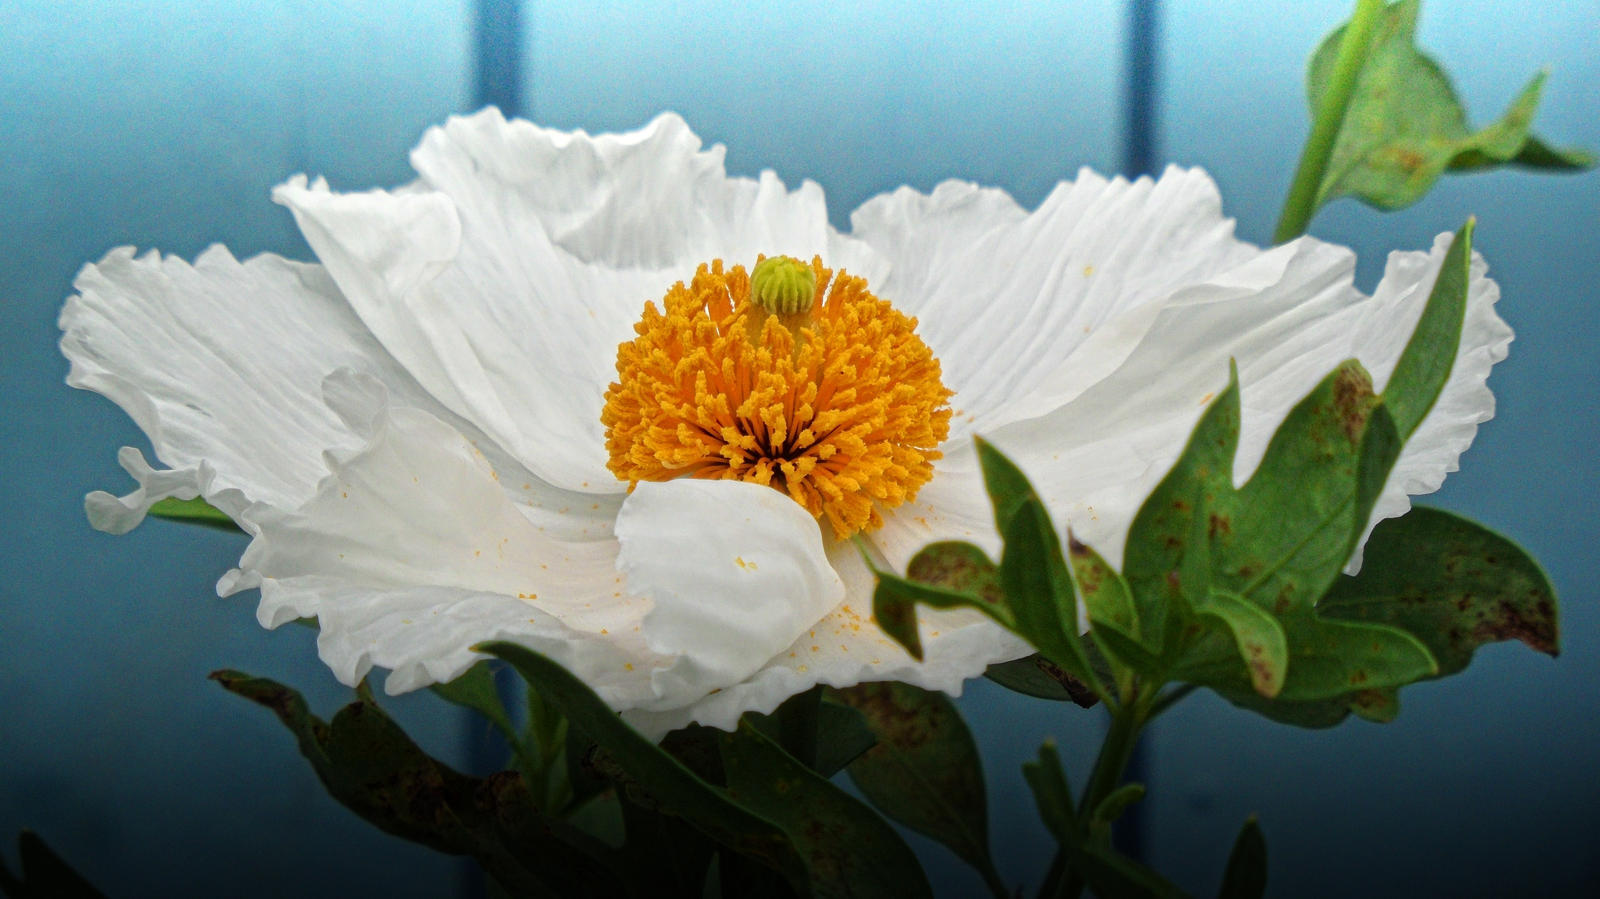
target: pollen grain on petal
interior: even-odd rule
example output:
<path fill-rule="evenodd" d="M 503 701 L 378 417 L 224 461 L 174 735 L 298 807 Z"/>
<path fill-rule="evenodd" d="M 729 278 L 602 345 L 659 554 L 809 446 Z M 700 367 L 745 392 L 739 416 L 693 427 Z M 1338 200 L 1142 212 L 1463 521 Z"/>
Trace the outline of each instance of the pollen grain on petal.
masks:
<path fill-rule="evenodd" d="M 915 332 L 916 322 L 871 293 L 863 279 L 827 269 L 814 257 L 815 286 L 809 310 L 770 312 L 750 300 L 750 277 L 742 265 L 725 269 L 721 259 L 700 267 L 689 284 L 674 284 L 660 303 L 648 302 L 635 330 L 638 337 L 618 347 L 618 380 L 609 387 L 601 420 L 605 424 L 610 471 L 630 483 L 687 476 L 751 481 L 783 491 L 842 537 L 882 524 L 881 511 L 911 500 L 931 476 L 940 443 L 948 436 L 951 413 L 937 358 Z"/>

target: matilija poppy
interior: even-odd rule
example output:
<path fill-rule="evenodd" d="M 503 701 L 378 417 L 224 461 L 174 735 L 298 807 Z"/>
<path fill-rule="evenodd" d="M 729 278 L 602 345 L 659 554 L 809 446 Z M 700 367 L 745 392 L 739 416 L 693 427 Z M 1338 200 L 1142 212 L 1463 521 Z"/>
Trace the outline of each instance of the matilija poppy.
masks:
<path fill-rule="evenodd" d="M 539 128 L 489 109 L 430 130 L 410 157 L 419 179 L 395 190 L 343 194 L 297 176 L 275 190 L 317 255 L 316 265 L 210 248 L 193 263 L 122 247 L 82 272 L 60 318 L 70 384 L 109 396 L 143 428 L 165 470 L 126 447 L 118 458 L 140 487 L 125 497 L 91 493 L 87 513 L 100 530 L 127 532 L 157 499 L 204 497 L 254 538 L 219 593 L 259 588 L 262 625 L 315 616 L 320 656 L 345 684 L 382 666 L 390 694 L 452 679 L 480 658 L 471 647 L 488 639 L 520 642 L 567 666 L 638 727 L 655 734 L 695 721 L 724 728 L 813 685 L 898 680 L 953 693 L 988 665 L 1029 652 L 1019 640 L 970 610 L 923 612 L 924 662 L 915 662 L 871 620 L 872 576 L 860 548 L 899 569 L 926 543 L 953 538 L 999 549 L 971 438 L 982 433 L 1026 471 L 1060 525 L 1116 560 L 1137 506 L 1174 460 L 1199 414 L 1237 361 L 1244 403 L 1239 477 L 1255 468 L 1269 435 L 1294 403 L 1342 359 L 1358 357 L 1383 386 L 1420 312 L 1452 238 L 1442 234 L 1429 252 L 1394 253 L 1372 297 L 1353 287 L 1354 254 L 1308 237 L 1266 250 L 1238 241 L 1204 172 L 1171 167 L 1158 179 L 1108 179 L 1084 170 L 1028 212 L 1002 191 L 958 181 L 875 196 L 852 214 L 849 234 L 830 227 L 821 188 L 726 175 L 721 145 L 706 149 L 680 118 L 666 113 L 636 132 L 597 136 Z M 1492 309 L 1499 291 L 1474 257 L 1463 338 L 1447 387 L 1394 466 L 1373 521 L 1404 512 L 1412 494 L 1434 491 L 1494 408 L 1485 380 L 1512 337 Z"/>

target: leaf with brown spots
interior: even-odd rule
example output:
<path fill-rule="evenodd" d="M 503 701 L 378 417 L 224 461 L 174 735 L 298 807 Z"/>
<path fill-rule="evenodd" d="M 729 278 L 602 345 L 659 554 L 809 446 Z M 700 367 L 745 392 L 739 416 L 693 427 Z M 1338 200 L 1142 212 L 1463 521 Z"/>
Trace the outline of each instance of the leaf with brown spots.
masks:
<path fill-rule="evenodd" d="M 1439 662 L 1440 677 L 1465 669 L 1479 645 L 1514 639 L 1553 657 L 1559 653 L 1558 611 L 1554 589 L 1536 561 L 1512 541 L 1460 516 L 1434 509 L 1417 508 L 1405 516 L 1380 523 L 1367 543 L 1362 571 L 1357 576 L 1342 578 L 1317 606 L 1324 615 L 1346 620 L 1387 624 L 1405 630 L 1427 645 Z"/>
<path fill-rule="evenodd" d="M 507 771 L 482 780 L 461 774 L 427 755 L 382 711 L 365 688 L 328 723 L 312 715 L 300 694 L 282 684 L 232 671 L 217 671 L 210 676 L 226 689 L 270 709 L 298 740 L 299 747 L 332 797 L 382 830 L 441 851 L 474 857 L 497 882 L 517 894 L 619 896 L 638 891 L 621 876 L 629 869 L 618 852 L 572 826 L 535 808 L 520 776 Z"/>
<path fill-rule="evenodd" d="M 1534 76 L 1499 121 L 1474 132 L 1444 70 L 1414 45 L 1419 0 L 1406 0 L 1388 6 L 1375 32 L 1343 121 L 1316 202 L 1318 207 L 1338 197 L 1352 196 L 1381 209 L 1399 209 L 1420 200 L 1444 172 L 1478 170 L 1507 164 L 1555 170 L 1580 170 L 1594 165 L 1594 155 L 1577 149 L 1555 150 L 1529 133 L 1545 78 L 1544 72 Z M 1308 64 L 1308 102 L 1316 111 L 1333 72 L 1345 29 L 1340 27 L 1324 40 Z"/>
<path fill-rule="evenodd" d="M 834 696 L 859 711 L 876 738 L 876 744 L 847 768 L 853 783 L 876 808 L 892 819 L 943 844 L 1006 892 L 990 858 L 985 785 L 976 743 L 952 701 L 944 695 L 897 682 L 879 682 L 835 691 Z"/>

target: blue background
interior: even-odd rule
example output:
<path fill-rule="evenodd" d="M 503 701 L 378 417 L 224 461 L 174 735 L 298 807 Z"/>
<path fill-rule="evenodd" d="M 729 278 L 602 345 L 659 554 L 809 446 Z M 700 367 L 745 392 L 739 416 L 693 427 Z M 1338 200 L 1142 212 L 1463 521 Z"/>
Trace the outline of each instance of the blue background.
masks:
<path fill-rule="evenodd" d="M 325 714 L 349 697 L 316 659 L 310 631 L 259 629 L 250 597 L 217 600 L 212 585 L 241 552 L 243 539 L 156 522 L 118 539 L 90 531 L 80 509 L 85 491 L 125 486 L 114 450 L 146 442 L 110 402 L 65 387 L 54 319 L 78 267 L 122 243 L 193 256 L 210 243 L 310 257 L 285 212 L 267 201 L 269 187 L 296 171 L 325 175 L 341 190 L 393 185 L 410 178 L 405 154 L 423 130 L 480 98 L 474 3 L 14 0 L 0 7 L 0 462 L 7 508 L 0 521 L 0 846 L 14 865 L 12 834 L 31 826 L 112 895 L 449 895 L 471 888 L 462 864 L 380 834 L 329 800 L 274 719 L 204 680 L 209 670 L 233 666 L 298 685 Z M 1589 895 L 1600 883 L 1592 830 L 1600 804 L 1600 618 L 1595 609 L 1599 417 L 1600 174 L 1554 178 L 1509 172 L 1450 179 L 1417 207 L 1387 216 L 1347 202 L 1324 211 L 1311 232 L 1361 252 L 1360 283 L 1370 288 L 1389 249 L 1424 247 L 1472 213 L 1517 340 L 1491 381 L 1500 409 L 1434 502 L 1465 512 L 1519 539 L 1547 566 L 1563 599 L 1565 654 L 1555 663 L 1516 646 L 1488 647 L 1463 676 L 1407 689 L 1398 722 L 1293 732 L 1198 695 L 1160 721 L 1150 735 L 1143 845 L 1151 862 L 1193 892 L 1212 893 L 1237 825 L 1256 812 L 1269 838 L 1273 895 Z M 523 7 L 521 34 L 487 48 L 521 62 L 515 85 L 497 87 L 541 123 L 594 131 L 635 127 L 662 109 L 677 109 L 707 142 L 725 142 L 730 171 L 820 181 L 840 227 L 861 200 L 904 183 L 926 190 L 947 176 L 1000 185 L 1030 206 L 1081 165 L 1117 171 L 1128 147 L 1124 116 L 1127 3 L 1072 3 L 782 3 L 533 3 Z M 1187 0 L 1162 5 L 1157 51 L 1156 158 L 1208 168 L 1244 238 L 1266 242 L 1307 125 L 1301 82 L 1305 57 L 1349 2 Z M 1476 121 L 1488 121 L 1541 65 L 1553 69 L 1537 129 L 1557 143 L 1600 147 L 1600 2 L 1540 0 L 1516 8 L 1484 0 L 1435 0 L 1424 9 L 1421 41 L 1451 72 Z M 1053 733 L 1081 782 L 1103 727 L 1100 713 L 1029 703 L 979 681 L 961 702 L 987 759 L 997 861 L 1009 882 L 1034 884 L 1049 852 L 1016 767 Z M 468 722 L 426 694 L 390 703 L 412 734 L 447 761 L 469 763 Z M 913 837 L 943 895 L 969 895 L 980 883 L 935 845 Z"/>

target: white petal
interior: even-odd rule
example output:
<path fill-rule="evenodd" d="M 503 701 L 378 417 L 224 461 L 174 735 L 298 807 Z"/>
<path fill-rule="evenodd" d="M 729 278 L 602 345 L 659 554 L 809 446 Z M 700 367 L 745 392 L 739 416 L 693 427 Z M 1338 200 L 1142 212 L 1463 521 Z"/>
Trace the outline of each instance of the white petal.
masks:
<path fill-rule="evenodd" d="M 850 542 L 833 542 L 828 557 L 845 582 L 848 598 L 750 677 L 685 708 L 662 711 L 630 711 L 624 717 L 647 734 L 658 735 L 693 721 L 731 731 L 744 711 L 770 712 L 788 697 L 821 683 L 842 688 L 869 681 L 897 680 L 959 696 L 965 679 L 981 675 L 988 665 L 1026 655 L 1034 650 L 1026 643 L 977 612 L 968 610 L 941 611 L 919 608 L 919 627 L 925 658 L 919 664 L 878 628 L 871 618 L 872 575 Z"/>
<path fill-rule="evenodd" d="M 1174 294 L 1121 365 L 1051 413 L 1008 425 L 988 436 L 1024 470 L 1060 524 L 1064 518 L 1080 537 L 1110 559 L 1120 559 L 1127 528 L 1140 504 L 1175 461 L 1203 408 L 1226 383 L 1230 357 L 1239 364 L 1243 413 L 1235 479 L 1241 483 L 1257 465 L 1270 436 L 1295 402 L 1348 355 L 1361 295 L 1351 284 L 1354 258 L 1347 250 L 1306 238 L 1247 259 L 1231 272 L 1214 274 L 1211 287 Z"/>
<path fill-rule="evenodd" d="M 652 700 L 649 671 L 673 663 L 649 653 L 637 631 L 650 604 L 625 592 L 616 568 L 616 540 L 564 540 L 549 535 L 511 503 L 485 458 L 452 427 L 421 410 L 388 407 L 372 419 L 370 443 L 356 452 L 329 454 L 329 473 L 310 502 L 292 512 L 255 505 L 243 515 L 257 533 L 237 568 L 217 585 L 223 595 L 260 585 L 263 599 L 257 617 L 270 628 L 299 617 L 318 616 L 323 629 L 318 648 L 339 678 L 353 684 L 374 664 L 395 670 L 387 687 L 394 693 L 461 671 L 474 657 L 468 647 L 487 639 L 516 639 L 552 654 L 592 684 L 605 685 L 609 700 L 623 704 Z"/>
<path fill-rule="evenodd" d="M 1202 283 L 1254 255 L 1254 249 L 1232 238 L 1233 222 L 1222 217 L 1216 187 L 1202 171 L 1169 168 L 1159 181 L 1105 179 L 1087 170 L 1056 188 L 1033 213 L 1024 213 L 1004 192 L 948 181 L 926 196 L 906 188 L 871 200 L 852 215 L 853 233 L 888 258 L 892 267 L 877 293 L 919 318 L 919 331 L 941 361 L 946 383 L 956 392 L 952 438 L 986 431 L 1039 409 L 1009 410 L 1037 390 L 1053 391 L 1056 406 L 1082 389 L 1082 381 L 1061 376 L 1065 362 L 1082 352 L 1072 371 L 1097 377 L 1115 367 L 1150 326 L 1154 316 L 1151 306 L 1168 300 L 1176 290 Z M 1102 329 L 1109 329 L 1096 344 L 1091 338 Z"/>
<path fill-rule="evenodd" d="M 1514 333 L 1493 310 L 1499 296 L 1499 286 L 1487 276 L 1487 263 L 1475 252 L 1470 267 L 1467 306 L 1459 351 L 1447 381 L 1435 405 L 1407 441 L 1376 505 L 1361 544 L 1380 520 L 1401 515 L 1410 510 L 1410 496 L 1431 493 L 1440 487 L 1447 473 L 1457 471 L 1459 458 L 1472 442 L 1479 424 L 1493 417 L 1496 402 L 1486 383 L 1492 366 L 1505 358 Z M 1420 316 L 1454 237 L 1446 232 L 1437 236 L 1431 252 L 1397 252 L 1390 254 L 1384 276 L 1370 301 L 1363 304 L 1363 318 L 1353 337 L 1353 352 L 1369 369 L 1379 390 L 1386 385 Z M 1360 545 L 1347 571 L 1360 570 Z"/>
<path fill-rule="evenodd" d="M 662 483 L 641 482 L 624 504 L 615 527 L 622 548 L 617 565 L 626 574 L 629 589 L 651 598 L 655 604 L 644 620 L 644 641 L 660 655 L 683 657 L 683 663 L 657 676 L 658 690 L 665 700 L 657 705 L 670 708 L 746 679 L 843 599 L 844 587 L 825 556 L 819 524 L 807 511 L 777 490 L 745 482 L 680 479 Z"/>
<path fill-rule="evenodd" d="M 251 500 L 289 509 L 309 498 L 324 471 L 319 458 L 325 448 L 359 442 L 320 399 L 325 374 L 342 366 L 380 378 L 403 395 L 421 395 L 401 370 L 363 328 L 320 268 L 265 255 L 240 263 L 222 247 L 212 247 L 193 264 L 151 253 L 136 258 L 131 248 L 119 248 L 81 272 L 60 317 L 62 351 L 71 362 L 68 384 L 102 393 L 122 407 L 149 437 L 158 457 L 176 470 L 191 472 L 185 487 L 157 486 L 147 465 L 122 463 L 143 487 L 122 502 L 126 513 L 114 514 L 102 493 L 89 500 L 96 526 L 133 527 L 151 502 L 168 495 L 191 499 L 199 492 L 231 514 Z"/>
<path fill-rule="evenodd" d="M 791 193 L 768 171 L 758 180 L 726 177 L 721 146 L 706 150 L 678 117 L 664 114 L 636 133 L 595 136 L 536 128 L 525 121 L 507 122 L 493 109 L 430 130 L 412 156 L 423 181 L 406 191 L 337 195 L 297 177 L 275 191 L 274 198 L 292 209 L 304 233 L 370 329 L 439 401 L 471 421 L 547 481 L 577 492 L 620 492 L 626 488 L 607 471 L 600 413 L 620 342 L 627 341 L 644 306 L 712 257 L 751 265 L 757 253 L 836 254 L 871 270 L 871 253 L 828 227 L 821 189 L 809 181 Z"/>

